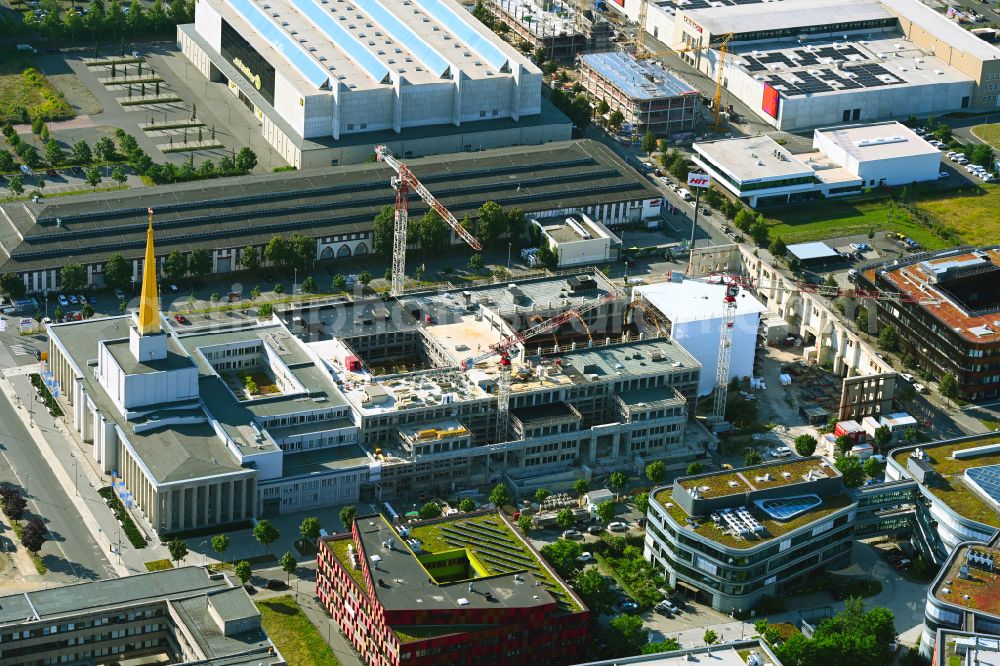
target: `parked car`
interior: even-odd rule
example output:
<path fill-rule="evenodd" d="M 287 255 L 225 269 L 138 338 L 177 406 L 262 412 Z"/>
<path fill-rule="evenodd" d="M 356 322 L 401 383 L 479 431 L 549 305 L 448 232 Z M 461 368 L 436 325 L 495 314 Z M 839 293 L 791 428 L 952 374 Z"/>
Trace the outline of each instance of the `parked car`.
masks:
<path fill-rule="evenodd" d="M 859 271 L 856 269 L 849 269 L 847 276 L 848 281 L 853 283 L 858 279 L 859 275 Z"/>
<path fill-rule="evenodd" d="M 619 605 L 619 609 L 624 613 L 637 613 L 639 610 L 639 604 L 634 601 L 630 599 L 626 599 L 621 601 Z"/>
<path fill-rule="evenodd" d="M 908 382 L 913 383 L 914 379 L 914 375 L 913 375 L 909 373 L 903 373 L 899 375 Z"/>
<path fill-rule="evenodd" d="M 250 595 L 253 595 L 257 593 L 257 590 L 253 585 L 249 583 L 245 583 L 243 586 L 244 590 Z"/>
<path fill-rule="evenodd" d="M 592 535 L 597 535 L 601 534 L 604 530 L 600 525 L 592 525 L 587 528 L 587 532 Z"/>
<path fill-rule="evenodd" d="M 69 302 L 67 298 L 64 294 L 59 294 L 57 298 L 59 303 L 62 307 L 68 306 Z"/>
<path fill-rule="evenodd" d="M 179 290 L 178 286 L 174 284 L 169 284 L 169 289 L 171 293 L 177 293 Z"/>
<path fill-rule="evenodd" d="M 269 590 L 284 590 L 288 588 L 286 582 L 275 579 L 271 579 L 266 581 L 265 587 Z"/>
<path fill-rule="evenodd" d="M 573 529 L 567 529 L 562 534 L 562 538 L 567 539 L 580 539 L 584 536 L 579 530 Z"/>
<path fill-rule="evenodd" d="M 54 169 L 51 168 L 46 170 L 46 175 L 50 177 L 57 177 L 59 176 L 58 172 Z"/>
<path fill-rule="evenodd" d="M 174 318 L 176 322 L 183 325 L 188 325 L 189 321 L 186 317 L 180 314 L 176 314 L 175 313 Z"/>
<path fill-rule="evenodd" d="M 675 615 L 666 607 L 661 605 L 660 603 L 653 607 L 655 612 L 668 618 L 671 618 Z"/>
<path fill-rule="evenodd" d="M 917 393 L 925 394 L 929 392 L 926 386 L 922 384 L 918 383 L 917 383 L 913 385 L 913 386 Z"/>
<path fill-rule="evenodd" d="M 948 178 L 950 174 L 948 172 L 942 171 L 940 172 L 939 173 L 939 178 L 941 179 Z"/>
<path fill-rule="evenodd" d="M 904 558 L 894 562 L 892 565 L 896 570 L 901 571 L 908 569 L 912 566 L 912 562 L 909 558 Z"/>
<path fill-rule="evenodd" d="M 618 521 L 614 521 L 609 523 L 607 527 L 608 531 L 619 532 L 623 532 L 628 530 L 628 526 L 623 522 Z"/>
<path fill-rule="evenodd" d="M 905 556 L 904 552 L 898 547 L 893 547 L 882 552 L 883 558 L 890 562 L 904 558 Z"/>
<path fill-rule="evenodd" d="M 672 601 L 668 599 L 664 599 L 656 604 L 655 608 L 661 608 L 665 609 L 671 613 L 676 614 L 680 612 L 680 610 Z"/>
<path fill-rule="evenodd" d="M 768 452 L 770 456 L 775 457 L 788 457 L 792 455 L 792 452 L 790 448 L 786 446 L 779 446 L 772 449 Z"/>
<path fill-rule="evenodd" d="M 79 302 L 78 298 L 76 295 L 70 294 L 68 297 L 70 303 L 74 304 L 78 304 Z"/>
<path fill-rule="evenodd" d="M 115 297 L 119 300 L 124 300 L 125 298 L 125 294 L 123 290 L 119 288 L 115 288 L 117 289 L 114 289 L 114 293 Z"/>
<path fill-rule="evenodd" d="M 581 563 L 589 563 L 595 561 L 594 556 L 589 551 L 585 551 L 576 559 Z"/>

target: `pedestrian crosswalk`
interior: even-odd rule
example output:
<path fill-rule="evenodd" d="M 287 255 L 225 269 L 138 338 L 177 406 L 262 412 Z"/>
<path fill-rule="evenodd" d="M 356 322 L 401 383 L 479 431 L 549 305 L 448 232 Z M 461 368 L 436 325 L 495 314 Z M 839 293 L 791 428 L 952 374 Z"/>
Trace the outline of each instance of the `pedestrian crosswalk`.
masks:
<path fill-rule="evenodd" d="M 35 351 L 34 349 L 23 344 L 10 344 L 9 347 L 12 353 L 18 355 L 22 355 L 34 357 L 35 355 Z"/>

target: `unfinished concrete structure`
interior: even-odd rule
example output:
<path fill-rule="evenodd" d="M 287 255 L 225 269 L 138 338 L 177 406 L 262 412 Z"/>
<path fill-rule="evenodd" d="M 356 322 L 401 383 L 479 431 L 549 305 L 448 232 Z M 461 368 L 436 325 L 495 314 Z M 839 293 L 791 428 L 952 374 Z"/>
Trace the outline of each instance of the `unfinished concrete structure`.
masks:
<path fill-rule="evenodd" d="M 611 40 L 611 27 L 607 20 L 592 10 L 580 11 L 579 7 L 567 0 L 488 0 L 484 5 L 496 21 L 507 26 L 512 34 L 531 46 L 532 50 L 542 49 L 547 59 L 570 60 L 580 53 L 606 51 L 612 48 Z"/>

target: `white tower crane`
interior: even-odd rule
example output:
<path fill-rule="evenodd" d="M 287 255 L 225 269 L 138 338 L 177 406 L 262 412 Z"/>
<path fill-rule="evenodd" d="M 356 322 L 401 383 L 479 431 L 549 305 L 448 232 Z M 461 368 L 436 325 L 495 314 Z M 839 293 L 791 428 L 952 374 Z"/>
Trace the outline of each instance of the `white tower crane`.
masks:
<path fill-rule="evenodd" d="M 445 208 L 413 174 L 406 165 L 396 158 L 386 146 L 380 144 L 374 148 L 377 158 L 392 167 L 397 175 L 390 180 L 396 194 L 395 201 L 391 295 L 398 296 L 403 293 L 405 278 L 405 257 L 407 242 L 408 202 L 409 191 L 413 190 L 434 210 L 446 221 L 454 232 L 476 251 L 483 250 L 481 243 L 459 223 L 452 213 Z"/>

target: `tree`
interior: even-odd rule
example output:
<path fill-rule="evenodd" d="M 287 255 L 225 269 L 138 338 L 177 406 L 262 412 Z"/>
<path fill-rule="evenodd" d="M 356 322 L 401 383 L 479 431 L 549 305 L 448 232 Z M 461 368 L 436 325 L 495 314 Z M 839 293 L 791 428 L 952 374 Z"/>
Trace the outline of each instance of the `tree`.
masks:
<path fill-rule="evenodd" d="M 527 515 L 522 515 L 518 518 L 517 523 L 518 527 L 524 534 L 528 534 L 533 525 L 532 518 Z"/>
<path fill-rule="evenodd" d="M 23 280 L 17 274 L 9 273 L 4 273 L 0 275 L 0 291 L 12 299 L 18 299 L 24 296 L 26 290 Z"/>
<path fill-rule="evenodd" d="M 492 490 L 489 497 L 489 501 L 498 509 L 510 504 L 512 500 L 506 485 L 501 482 L 496 485 Z"/>
<path fill-rule="evenodd" d="M 297 563 L 293 555 L 288 551 L 286 551 L 279 560 L 279 565 L 286 574 L 286 585 L 290 579 L 290 575 L 294 573 L 297 567 Z"/>
<path fill-rule="evenodd" d="M 59 306 L 57 306 L 54 311 L 53 314 L 57 322 L 61 322 L 64 317 L 64 313 L 63 309 Z"/>
<path fill-rule="evenodd" d="M 859 487 L 862 483 L 864 479 L 864 472 L 863 467 L 859 459 L 853 456 L 842 456 L 837 458 L 835 465 L 842 475 L 845 487 Z"/>
<path fill-rule="evenodd" d="M 189 553 L 187 544 L 183 539 L 176 538 L 171 540 L 166 544 L 172 561 L 174 561 L 176 567 L 185 556 Z"/>
<path fill-rule="evenodd" d="M 178 250 L 172 250 L 164 261 L 164 271 L 166 276 L 170 279 L 175 281 L 181 279 L 187 274 L 188 268 L 188 261 L 187 256 Z"/>
<path fill-rule="evenodd" d="M 784 257 L 787 251 L 787 245 L 780 237 L 773 240 L 770 245 L 769 249 L 772 255 L 776 257 Z"/>
<path fill-rule="evenodd" d="M 198 248 L 192 251 L 189 262 L 189 269 L 192 275 L 199 278 L 206 276 L 212 272 L 212 258 L 208 251 L 202 248 Z"/>
<path fill-rule="evenodd" d="M 312 276 L 308 276 L 303 282 L 301 286 L 302 292 L 309 294 L 315 293 L 317 286 L 315 280 Z"/>
<path fill-rule="evenodd" d="M 450 227 L 435 210 L 431 209 L 421 217 L 418 232 L 420 248 L 427 254 L 435 254 L 443 252 L 450 243 Z"/>
<path fill-rule="evenodd" d="M 855 445 L 855 441 L 849 436 L 845 434 L 836 438 L 835 445 L 840 455 L 847 455 Z"/>
<path fill-rule="evenodd" d="M 130 263 L 125 260 L 121 253 L 115 253 L 110 256 L 105 264 L 104 273 L 105 283 L 109 286 L 115 288 L 124 288 L 130 283 L 132 271 Z"/>
<path fill-rule="evenodd" d="M 86 171 L 85 178 L 87 184 L 93 187 L 95 191 L 97 186 L 102 182 L 103 178 L 102 178 L 100 169 L 96 166 L 92 166 Z"/>
<path fill-rule="evenodd" d="M 575 519 L 570 508 L 564 508 L 557 513 L 556 520 L 557 525 L 563 530 L 570 529 L 575 523 Z"/>
<path fill-rule="evenodd" d="M 637 510 L 644 515 L 647 513 L 649 502 L 649 493 L 638 493 L 634 498 L 633 501 Z"/>
<path fill-rule="evenodd" d="M 874 431 L 874 442 L 878 451 L 883 451 L 891 441 L 892 435 L 891 431 L 888 426 L 883 425 Z"/>
<path fill-rule="evenodd" d="M 879 334 L 878 339 L 879 347 L 886 351 L 893 352 L 899 352 L 899 335 L 895 327 L 891 324 L 887 324 Z"/>
<path fill-rule="evenodd" d="M 300 534 L 303 539 L 311 541 L 315 543 L 320 535 L 321 525 L 318 517 L 307 517 L 302 520 L 299 528 Z"/>
<path fill-rule="evenodd" d="M 598 102 L 596 109 L 597 114 L 601 116 L 607 115 L 610 110 L 610 107 L 606 100 L 603 99 Z"/>
<path fill-rule="evenodd" d="M 611 522 L 615 515 L 615 505 L 614 501 L 609 499 L 599 503 L 596 509 L 596 515 L 601 522 L 605 524 Z"/>
<path fill-rule="evenodd" d="M 221 561 L 224 553 L 230 545 L 230 540 L 228 536 L 224 534 L 220 534 L 213 537 L 210 542 L 212 548 L 219 556 Z"/>
<path fill-rule="evenodd" d="M 694 461 L 689 464 L 687 468 L 687 475 L 694 475 L 701 474 L 703 470 L 703 464 L 697 461 Z"/>
<path fill-rule="evenodd" d="M 467 513 L 476 510 L 476 503 L 473 499 L 469 498 L 463 498 L 459 503 L 458 509 L 464 513 Z"/>
<path fill-rule="evenodd" d="M 440 517 L 442 513 L 442 507 L 437 502 L 429 501 L 422 506 L 418 511 L 421 519 L 431 519 Z"/>
<path fill-rule="evenodd" d="M 545 488 L 537 488 L 534 494 L 535 499 L 541 506 L 550 495 L 551 495 L 551 491 Z"/>
<path fill-rule="evenodd" d="M 573 586 L 589 609 L 596 614 L 606 614 L 612 610 L 616 597 L 611 588 L 611 579 L 601 574 L 597 568 L 592 567 L 584 570 L 577 574 Z"/>
<path fill-rule="evenodd" d="M 749 467 L 750 466 L 758 465 L 764 462 L 762 454 L 754 449 L 748 449 L 744 456 L 744 465 Z"/>
<path fill-rule="evenodd" d="M 94 316 L 95 311 L 92 305 L 86 302 L 82 307 L 80 313 L 84 319 L 88 319 Z"/>
<path fill-rule="evenodd" d="M 331 284 L 333 291 L 337 292 L 341 292 L 346 290 L 346 279 L 343 274 L 337 274 L 333 276 Z"/>
<path fill-rule="evenodd" d="M 58 142 L 53 139 L 49 139 L 45 145 L 45 151 L 46 161 L 50 166 L 55 167 L 64 163 L 65 155 Z"/>
<path fill-rule="evenodd" d="M 361 284 L 367 287 L 367 285 L 371 283 L 374 277 L 370 272 L 366 271 L 361 271 L 358 275 L 357 281 Z"/>
<path fill-rule="evenodd" d="M 243 248 L 240 257 L 240 263 L 246 270 L 255 271 L 259 268 L 260 258 L 256 246 L 247 246 Z"/>
<path fill-rule="evenodd" d="M 661 483 L 665 480 L 667 472 L 666 464 L 661 459 L 650 463 L 646 466 L 645 471 L 646 475 L 650 482 L 657 484 Z"/>
<path fill-rule="evenodd" d="M 21 541 L 25 548 L 33 554 L 37 554 L 46 540 L 47 529 L 44 522 L 38 518 L 34 518 L 24 526 L 21 537 Z"/>
<path fill-rule="evenodd" d="M 736 227 L 743 231 L 748 233 L 755 220 L 754 216 L 750 212 L 745 209 L 741 209 L 735 216 L 733 221 Z"/>
<path fill-rule="evenodd" d="M 939 382 L 939 389 L 942 396 L 954 402 L 959 397 L 959 389 L 957 381 L 955 377 L 952 373 L 946 373 L 941 378 Z"/>
<path fill-rule="evenodd" d="M 251 578 L 252 574 L 251 564 L 247 560 L 242 560 L 234 565 L 234 573 L 240 581 L 242 585 L 246 585 Z"/>
<path fill-rule="evenodd" d="M 281 266 L 290 261 L 290 248 L 288 242 L 281 235 L 275 235 L 270 240 L 266 246 L 264 252 L 265 258 L 272 264 L 276 266 Z"/>
<path fill-rule="evenodd" d="M 988 170 L 994 170 L 994 153 L 991 147 L 987 144 L 977 144 L 972 149 L 969 159 L 972 162 Z"/>
<path fill-rule="evenodd" d="M 651 130 L 648 130 L 644 136 L 641 143 L 641 150 L 649 155 L 656 150 L 657 144 L 655 136 Z"/>
<path fill-rule="evenodd" d="M 262 320 L 265 319 L 270 319 L 273 315 L 273 305 L 269 303 L 262 303 L 257 310 L 257 318 Z"/>
<path fill-rule="evenodd" d="M 478 272 L 483 269 L 483 255 L 480 253 L 474 253 L 469 259 L 468 264 L 469 271 Z"/>
<path fill-rule="evenodd" d="M 71 263 L 64 266 L 60 274 L 60 285 L 62 289 L 76 291 L 86 286 L 87 280 L 87 275 L 86 270 L 82 264 L 78 263 Z"/>
<path fill-rule="evenodd" d="M 624 115 L 620 110 L 616 109 L 609 114 L 608 123 L 609 128 L 615 133 L 619 132 L 624 121 Z"/>
<path fill-rule="evenodd" d="M 577 480 L 573 484 L 573 488 L 576 493 L 580 496 L 582 496 L 589 491 L 589 482 L 585 479 L 582 478 Z"/>
<path fill-rule="evenodd" d="M 70 161 L 75 164 L 82 165 L 90 164 L 93 158 L 90 146 L 83 140 L 79 140 L 71 147 L 70 156 Z"/>
<path fill-rule="evenodd" d="M 648 644 L 649 630 L 644 627 L 642 618 L 638 616 L 622 614 L 612 619 L 609 624 L 612 631 L 617 638 L 616 642 L 625 653 L 620 656 L 631 656 L 640 654 L 643 648 Z"/>
<path fill-rule="evenodd" d="M 108 161 L 113 161 L 117 156 L 115 142 L 109 137 L 105 136 L 100 138 L 95 144 L 94 151 L 101 160 Z"/>
<path fill-rule="evenodd" d="M 580 568 L 579 558 L 582 552 L 582 546 L 577 542 L 564 539 L 560 539 L 541 548 L 540 552 L 562 577 L 571 578 Z"/>
<path fill-rule="evenodd" d="M 23 180 L 20 174 L 14 174 L 8 178 L 8 188 L 14 196 L 20 196 L 24 191 Z"/>
<path fill-rule="evenodd" d="M 799 455 L 806 457 L 811 456 L 814 454 L 817 447 L 817 440 L 812 436 L 808 434 L 804 434 L 797 437 L 794 441 L 795 448 Z"/>
<path fill-rule="evenodd" d="M 715 631 L 711 629 L 707 629 L 704 633 L 703 637 L 703 641 L 708 645 L 712 645 L 719 641 L 719 635 Z"/>
<path fill-rule="evenodd" d="M 865 475 L 870 478 L 877 478 L 881 476 L 885 469 L 885 463 L 874 457 L 870 457 L 863 463 L 863 470 Z"/>
<path fill-rule="evenodd" d="M 260 544 L 264 546 L 269 554 L 269 545 L 278 539 L 280 535 L 277 529 L 266 519 L 262 519 L 254 527 L 252 531 L 254 537 Z"/>
<path fill-rule="evenodd" d="M 393 205 L 386 205 L 375 215 L 372 236 L 373 252 L 382 255 L 391 255 L 393 248 L 394 220 L 395 211 Z"/>
<path fill-rule="evenodd" d="M 622 471 L 614 471 L 609 476 L 609 486 L 617 495 L 622 488 L 624 488 L 628 481 L 628 475 Z"/>
<path fill-rule="evenodd" d="M 572 100 L 568 114 L 567 114 L 580 131 L 583 132 L 591 122 L 592 112 L 589 99 L 584 94 L 577 94 Z"/>
<path fill-rule="evenodd" d="M 351 530 L 356 514 L 356 507 L 353 505 L 347 505 L 341 509 L 338 515 L 342 523 L 347 530 Z"/>
<path fill-rule="evenodd" d="M 5 515 L 13 521 L 17 521 L 21 520 L 27 508 L 27 500 L 17 488 L 7 485 L 0 492 L 0 504 Z"/>
<path fill-rule="evenodd" d="M 669 637 L 661 641 L 649 642 L 642 648 L 642 654 L 648 655 L 674 651 L 681 649 L 681 643 L 675 638 Z"/>
<path fill-rule="evenodd" d="M 127 180 L 127 174 L 124 167 L 120 165 L 116 165 L 118 166 L 113 167 L 111 173 L 111 179 L 117 183 L 120 189 Z"/>
<path fill-rule="evenodd" d="M 952 139 L 952 130 L 946 123 L 941 123 L 934 129 L 933 133 L 935 138 L 942 142 L 947 143 Z"/>
<path fill-rule="evenodd" d="M 257 157 L 253 150 L 248 147 L 243 147 L 237 154 L 235 160 L 235 168 L 241 173 L 246 174 L 253 170 L 257 165 Z"/>
<path fill-rule="evenodd" d="M 289 242 L 289 250 L 291 263 L 300 270 L 304 270 L 310 267 L 316 259 L 316 240 L 300 233 L 294 233 Z"/>
<path fill-rule="evenodd" d="M 13 171 L 16 167 L 15 161 L 11 153 L 5 150 L 0 150 L 0 172 L 8 172 Z"/>

